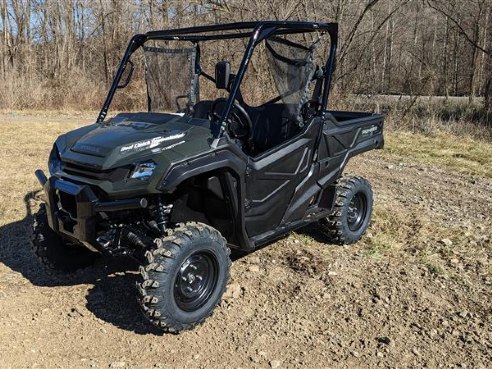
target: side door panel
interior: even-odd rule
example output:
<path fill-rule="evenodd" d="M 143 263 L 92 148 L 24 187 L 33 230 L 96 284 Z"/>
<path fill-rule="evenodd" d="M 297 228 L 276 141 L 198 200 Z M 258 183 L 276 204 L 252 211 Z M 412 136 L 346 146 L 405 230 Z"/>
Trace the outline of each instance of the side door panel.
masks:
<path fill-rule="evenodd" d="M 257 158 L 251 158 L 248 167 L 246 179 L 245 219 L 247 232 L 250 237 L 276 229 L 279 225 L 294 195 L 295 189 L 308 173 L 312 164 L 313 149 L 320 126 L 312 122 L 303 133 L 289 140 L 284 144 L 269 151 Z"/>

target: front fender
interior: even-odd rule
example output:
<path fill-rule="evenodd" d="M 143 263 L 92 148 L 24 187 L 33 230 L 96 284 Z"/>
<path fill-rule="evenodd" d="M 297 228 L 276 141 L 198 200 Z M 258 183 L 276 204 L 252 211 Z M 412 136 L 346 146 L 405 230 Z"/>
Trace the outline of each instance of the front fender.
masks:
<path fill-rule="evenodd" d="M 222 186 L 224 190 L 228 192 L 233 203 L 233 214 L 237 240 L 241 249 L 245 251 L 250 251 L 254 249 L 254 245 L 249 239 L 245 225 L 244 207 L 245 191 L 245 177 L 247 162 L 247 156 L 240 152 L 226 148 L 211 152 L 199 157 L 181 162 L 174 165 L 168 170 L 159 183 L 157 189 L 165 193 L 173 193 L 178 187 L 183 182 L 194 177 L 208 173 L 226 173 L 222 178 Z M 230 179 L 232 176 L 236 179 L 234 182 Z"/>
<path fill-rule="evenodd" d="M 157 189 L 165 193 L 170 193 L 174 192 L 179 184 L 192 177 L 216 170 L 227 169 L 233 172 L 237 177 L 243 187 L 247 161 L 242 158 L 230 150 L 222 150 L 211 152 L 199 157 L 178 163 L 169 168 L 158 184 Z"/>

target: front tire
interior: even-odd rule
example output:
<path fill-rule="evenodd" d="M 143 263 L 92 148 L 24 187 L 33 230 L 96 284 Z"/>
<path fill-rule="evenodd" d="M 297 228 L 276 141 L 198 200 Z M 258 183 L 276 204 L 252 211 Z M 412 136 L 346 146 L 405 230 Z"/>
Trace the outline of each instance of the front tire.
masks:
<path fill-rule="evenodd" d="M 146 261 L 140 268 L 141 279 L 137 283 L 138 300 L 145 315 L 154 325 L 167 332 L 175 333 L 193 328 L 203 322 L 212 312 L 221 299 L 228 281 L 231 261 L 229 257 L 230 252 L 225 240 L 218 231 L 208 225 L 192 222 L 179 226 L 172 231 L 171 235 L 157 240 L 155 249 L 146 252 Z"/>
<path fill-rule="evenodd" d="M 84 268 L 93 264 L 98 255 L 83 246 L 70 242 L 63 238 L 50 228 L 48 224 L 45 204 L 41 204 L 39 211 L 35 214 L 32 229 L 31 243 L 32 249 L 35 254 L 48 273 L 52 274 L 63 273 L 70 273 L 80 269 Z"/>
<path fill-rule="evenodd" d="M 343 245 L 353 244 L 360 240 L 367 229 L 371 219 L 373 204 L 373 194 L 372 189 L 368 181 L 361 177 L 346 177 L 339 180 L 336 187 L 336 196 L 334 209 L 330 215 L 324 219 L 320 221 L 322 229 L 331 242 L 336 244 Z"/>

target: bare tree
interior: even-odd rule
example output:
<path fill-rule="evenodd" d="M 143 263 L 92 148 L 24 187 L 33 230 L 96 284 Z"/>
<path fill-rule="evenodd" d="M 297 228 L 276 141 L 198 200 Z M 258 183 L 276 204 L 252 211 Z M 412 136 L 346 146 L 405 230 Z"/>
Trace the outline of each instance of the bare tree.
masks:
<path fill-rule="evenodd" d="M 0 0 L 0 107 L 58 107 L 67 104 L 79 107 L 96 108 L 113 76 L 120 57 L 132 34 L 158 28 L 181 27 L 200 24 L 265 19 L 313 20 L 323 22 L 339 22 L 340 30 L 339 49 L 335 85 L 347 93 L 385 93 L 447 95 L 485 96 L 488 103 L 492 100 L 491 21 L 492 4 L 490 0 L 369 0 L 365 1 L 347 0 L 194 0 L 186 3 L 178 0 L 143 0 L 135 1 L 107 0 Z M 238 42 L 233 51 L 218 42 L 215 46 L 217 56 L 230 51 L 236 59 L 245 46 Z M 264 61 L 257 60 L 252 65 L 256 72 L 267 67 Z"/>

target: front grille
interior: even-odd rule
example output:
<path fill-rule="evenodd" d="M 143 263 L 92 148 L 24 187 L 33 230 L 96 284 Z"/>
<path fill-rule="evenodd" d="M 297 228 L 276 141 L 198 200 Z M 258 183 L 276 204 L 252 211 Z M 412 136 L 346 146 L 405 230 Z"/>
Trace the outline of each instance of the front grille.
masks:
<path fill-rule="evenodd" d="M 103 170 L 98 170 L 93 168 L 89 168 L 78 165 L 72 163 L 62 162 L 62 168 L 63 172 L 69 175 L 86 178 L 100 180 L 108 180 L 113 182 L 125 179 L 129 175 L 130 171 L 130 166 L 115 168 L 117 169 Z"/>
<path fill-rule="evenodd" d="M 77 219 L 77 205 L 76 201 L 75 196 L 72 195 L 59 190 L 57 191 L 58 201 L 58 206 L 59 210 L 65 212 L 68 216 L 69 214 L 70 218 L 74 220 Z"/>
<path fill-rule="evenodd" d="M 77 222 L 77 205 L 75 196 L 72 195 L 59 190 L 56 190 L 56 198 L 59 217 L 61 221 L 60 225 L 65 232 L 74 233 L 74 228 Z"/>

